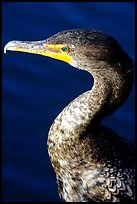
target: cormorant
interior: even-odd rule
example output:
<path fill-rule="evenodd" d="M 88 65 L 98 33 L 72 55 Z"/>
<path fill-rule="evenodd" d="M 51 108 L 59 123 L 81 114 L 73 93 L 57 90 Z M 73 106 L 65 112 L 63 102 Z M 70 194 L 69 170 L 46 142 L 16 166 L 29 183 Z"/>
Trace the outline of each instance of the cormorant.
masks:
<path fill-rule="evenodd" d="M 125 139 L 109 128 L 101 124 L 101 120 L 112 113 L 119 108 L 128 97 L 133 85 L 133 63 L 131 59 L 116 40 L 108 35 L 100 31 L 89 29 L 75 29 L 63 31 L 45 40 L 32 42 L 12 41 L 5 46 L 4 51 L 9 50 L 27 52 L 51 57 L 68 63 L 76 68 L 88 71 L 94 77 L 94 84 L 92 89 L 80 95 L 64 108 L 62 112 L 57 116 L 50 129 L 48 137 L 48 150 L 52 165 L 56 173 L 59 194 L 62 199 L 67 202 L 88 202 L 92 201 L 101 202 L 123 202 L 134 201 L 135 197 L 135 191 L 134 144 Z"/>

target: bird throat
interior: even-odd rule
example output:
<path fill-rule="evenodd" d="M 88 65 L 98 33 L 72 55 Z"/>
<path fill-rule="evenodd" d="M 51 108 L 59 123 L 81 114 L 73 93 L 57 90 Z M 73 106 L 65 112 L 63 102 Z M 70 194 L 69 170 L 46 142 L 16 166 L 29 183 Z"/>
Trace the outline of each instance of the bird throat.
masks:
<path fill-rule="evenodd" d="M 102 71 L 101 75 L 96 74 L 94 77 L 94 84 L 92 89 L 82 94 L 75 99 L 69 104 L 63 110 L 57 117 L 53 123 L 50 129 L 48 137 L 48 149 L 51 160 L 55 171 L 59 171 L 60 167 L 65 165 L 66 159 L 62 159 L 63 155 L 67 156 L 67 148 L 71 147 L 76 144 L 80 137 L 85 134 L 87 128 L 91 128 L 98 124 L 104 117 L 110 114 L 122 104 L 121 100 L 119 99 L 124 92 L 118 90 L 124 90 L 124 84 L 118 73 L 114 73 L 113 78 L 106 76 Z M 109 79 L 114 80 L 113 83 L 107 80 Z M 113 87 L 110 85 L 113 84 Z M 114 78 L 114 74 L 116 75 Z M 110 74 L 112 75 L 111 71 Z"/>

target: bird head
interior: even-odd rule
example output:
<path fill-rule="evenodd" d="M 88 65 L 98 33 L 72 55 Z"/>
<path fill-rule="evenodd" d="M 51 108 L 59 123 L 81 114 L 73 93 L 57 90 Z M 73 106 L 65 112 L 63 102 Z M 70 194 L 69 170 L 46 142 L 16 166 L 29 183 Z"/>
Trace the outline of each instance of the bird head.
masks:
<path fill-rule="evenodd" d="M 73 66 L 77 68 L 86 70 L 92 73 L 92 71 L 97 71 L 101 69 L 104 65 L 112 63 L 116 65 L 113 67 L 123 67 L 122 63 L 126 64 L 131 62 L 131 60 L 126 53 L 121 47 L 117 41 L 113 38 L 100 31 L 84 29 L 73 29 L 71 30 L 67 30 L 60 32 L 45 40 L 37 41 L 11 41 L 5 45 L 4 51 L 6 54 L 6 50 L 25 52 L 30 53 L 37 54 L 49 57 L 66 62 Z"/>

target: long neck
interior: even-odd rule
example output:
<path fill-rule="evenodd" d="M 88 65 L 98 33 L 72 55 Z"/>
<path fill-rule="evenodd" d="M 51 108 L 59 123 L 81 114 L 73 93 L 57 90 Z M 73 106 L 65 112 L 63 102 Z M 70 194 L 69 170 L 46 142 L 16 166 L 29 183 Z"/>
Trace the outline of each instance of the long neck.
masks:
<path fill-rule="evenodd" d="M 99 73 L 92 74 L 94 75 L 94 84 L 91 90 L 86 92 L 79 96 L 74 100 L 65 108 L 63 110 L 58 116 L 51 127 L 49 134 L 49 140 L 54 140 L 55 144 L 64 142 L 63 141 L 67 142 L 67 140 L 71 141 L 76 139 L 90 126 L 95 123 L 97 123 L 106 116 L 113 112 L 122 104 L 129 94 L 131 87 L 129 83 L 127 88 L 127 80 L 124 78 L 129 78 L 124 76 L 120 73 L 110 68 L 107 71 L 102 69 Z"/>

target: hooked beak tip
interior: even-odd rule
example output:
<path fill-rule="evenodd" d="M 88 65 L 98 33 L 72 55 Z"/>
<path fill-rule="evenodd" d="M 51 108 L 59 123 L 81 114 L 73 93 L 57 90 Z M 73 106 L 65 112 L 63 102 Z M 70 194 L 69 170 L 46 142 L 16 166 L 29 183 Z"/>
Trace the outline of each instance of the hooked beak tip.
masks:
<path fill-rule="evenodd" d="M 4 48 L 4 53 L 6 54 L 7 49 L 8 45 L 8 43 L 7 43 Z"/>
<path fill-rule="evenodd" d="M 9 50 L 13 50 L 14 52 L 14 49 L 13 49 L 15 46 L 15 41 L 11 41 L 7 43 L 4 48 L 4 52 L 6 55 L 6 51 Z"/>

